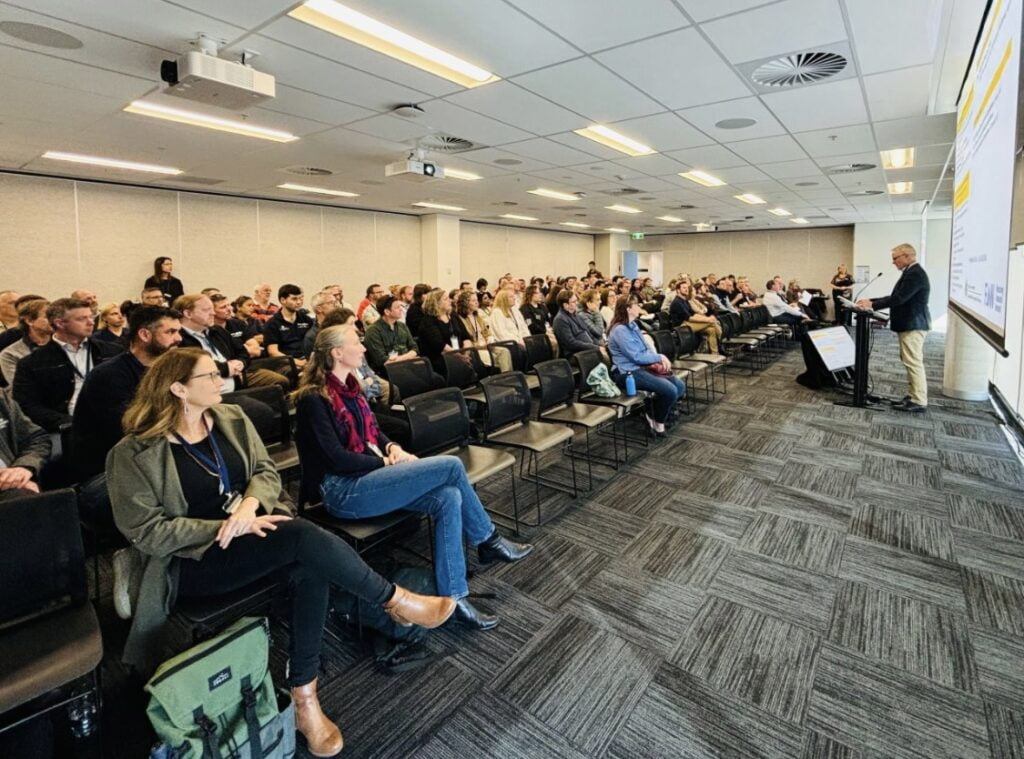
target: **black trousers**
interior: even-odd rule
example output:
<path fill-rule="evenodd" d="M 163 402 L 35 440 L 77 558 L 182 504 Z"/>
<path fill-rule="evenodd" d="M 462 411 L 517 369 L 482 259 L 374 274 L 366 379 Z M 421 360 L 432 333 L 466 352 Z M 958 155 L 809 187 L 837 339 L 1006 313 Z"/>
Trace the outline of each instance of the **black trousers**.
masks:
<path fill-rule="evenodd" d="M 245 535 L 234 539 L 225 550 L 216 545 L 206 551 L 201 560 L 179 559 L 179 597 L 206 597 L 225 594 L 277 571 L 287 571 L 290 581 L 291 631 L 289 645 L 289 686 L 296 687 L 307 684 L 318 676 L 323 631 L 329 606 L 330 585 L 335 586 L 373 604 L 383 604 L 393 596 L 395 586 L 370 568 L 347 542 L 304 519 L 294 519 L 280 524 L 264 538 L 254 535 Z"/>

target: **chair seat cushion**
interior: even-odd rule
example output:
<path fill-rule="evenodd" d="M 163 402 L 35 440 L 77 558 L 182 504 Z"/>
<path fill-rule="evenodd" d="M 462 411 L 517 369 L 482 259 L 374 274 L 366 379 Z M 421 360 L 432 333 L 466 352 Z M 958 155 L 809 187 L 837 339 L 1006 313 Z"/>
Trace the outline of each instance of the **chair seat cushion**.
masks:
<path fill-rule="evenodd" d="M 541 418 L 546 421 L 556 421 L 568 424 L 594 428 L 613 420 L 617 417 L 615 410 L 606 406 L 591 405 L 584 403 L 573 403 L 567 406 L 555 409 L 541 414 Z"/>
<path fill-rule="evenodd" d="M 99 665 L 103 654 L 102 638 L 98 621 L 91 603 L 85 602 L 18 625 L 0 632 L 0 685 L 0 713 L 6 712 L 87 674 Z"/>
<path fill-rule="evenodd" d="M 496 444 L 517 447 L 539 452 L 551 449 L 572 438 L 574 433 L 567 427 L 560 425 L 529 421 L 522 425 L 518 425 L 488 435 L 488 441 Z"/>
<path fill-rule="evenodd" d="M 458 457 L 463 463 L 470 483 L 475 484 L 488 478 L 510 467 L 514 467 L 516 460 L 512 454 L 498 449 L 474 445 L 469 445 L 464 447 L 445 452 Z"/>
<path fill-rule="evenodd" d="M 755 338 L 736 337 L 734 338 L 727 338 L 722 341 L 725 344 L 731 344 L 748 345 L 753 346 L 758 345 L 759 341 Z"/>
<path fill-rule="evenodd" d="M 307 518 L 327 530 L 341 534 L 355 541 L 365 541 L 409 519 L 423 517 L 418 513 L 402 509 L 375 517 L 356 520 L 345 519 L 331 515 L 323 505 L 306 507 L 301 513 L 302 517 Z"/>
<path fill-rule="evenodd" d="M 290 442 L 286 444 L 277 446 L 267 450 L 278 471 L 281 472 L 299 467 L 299 457 L 296 445 Z"/>
<path fill-rule="evenodd" d="M 678 369 L 684 369 L 697 374 L 707 371 L 708 368 L 708 364 L 700 361 L 691 360 L 687 360 L 677 360 L 672 363 L 673 368 Z"/>
<path fill-rule="evenodd" d="M 724 363 L 728 360 L 727 357 L 720 354 L 706 353 L 691 353 L 686 358 L 709 364 L 717 364 Z"/>
<path fill-rule="evenodd" d="M 203 624 L 218 618 L 235 618 L 246 614 L 256 607 L 261 605 L 272 599 L 273 595 L 282 587 L 282 576 L 278 573 L 271 573 L 229 593 L 209 597 L 179 598 L 175 610 L 194 624 Z"/>

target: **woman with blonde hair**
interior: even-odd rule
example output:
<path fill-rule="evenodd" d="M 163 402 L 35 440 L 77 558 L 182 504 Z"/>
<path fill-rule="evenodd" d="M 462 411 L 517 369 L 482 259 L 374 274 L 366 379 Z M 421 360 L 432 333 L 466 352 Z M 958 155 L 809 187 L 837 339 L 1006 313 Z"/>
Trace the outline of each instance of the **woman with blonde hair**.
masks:
<path fill-rule="evenodd" d="M 456 601 L 455 616 L 462 624 L 475 629 L 490 629 L 498 623 L 497 617 L 481 613 L 470 603 L 462 536 L 478 548 L 479 561 L 516 561 L 526 556 L 533 547 L 505 540 L 497 531 L 468 480 L 461 460 L 453 456 L 436 456 L 420 459 L 405 451 L 382 432 L 362 393 L 355 373 L 362 364 L 365 350 L 354 328 L 336 325 L 318 333 L 313 353 L 295 393 L 297 429 L 296 439 L 302 465 L 302 498 L 307 499 L 318 493 L 329 513 L 344 519 L 361 519 L 407 509 L 424 512 L 432 516 L 434 528 L 434 567 L 438 593 Z"/>
<path fill-rule="evenodd" d="M 834 306 L 834 324 L 849 323 L 849 311 L 842 305 L 840 298 L 850 299 L 853 292 L 854 278 L 848 273 L 846 265 L 842 263 L 838 265 L 836 273 L 830 282 Z"/>
<path fill-rule="evenodd" d="M 462 348 L 480 349 L 478 354 L 482 362 L 487 366 L 491 366 L 491 355 L 487 345 L 495 341 L 487 318 L 480 313 L 478 295 L 476 291 L 461 291 L 456 298 L 456 317 L 454 321 L 455 332 Z M 495 362 L 499 371 L 511 371 L 512 367 L 511 355 L 507 349 L 498 346 L 493 349 Z"/>
<path fill-rule="evenodd" d="M 489 324 L 493 335 L 498 341 L 513 341 L 525 348 L 524 339 L 531 334 L 520 309 L 516 307 L 512 292 L 508 290 L 501 290 L 496 296 L 489 320 Z"/>
<path fill-rule="evenodd" d="M 443 357 L 444 353 L 458 350 L 460 346 L 455 331 L 451 315 L 452 309 L 451 295 L 442 289 L 434 288 L 424 296 L 422 305 L 423 315 L 419 325 L 418 342 L 421 354 L 430 360 L 435 372 L 444 376 L 446 372 Z"/>
<path fill-rule="evenodd" d="M 123 344 L 125 335 L 126 318 L 121 311 L 119 304 L 111 302 L 102 307 L 99 312 L 99 320 L 96 331 L 91 335 L 95 339 Z"/>
<path fill-rule="evenodd" d="M 281 499 L 281 483 L 277 470 L 250 421 L 237 406 L 220 404 L 223 380 L 212 358 L 200 349 L 183 348 L 166 352 L 149 367 L 122 422 L 127 435 L 107 455 L 107 478 L 115 522 L 142 563 L 141 582 L 136 598 L 128 601 L 135 611 L 123 658 L 130 663 L 148 670 L 159 661 L 160 645 L 174 631 L 166 623 L 177 598 L 221 596 L 273 573 L 286 571 L 291 581 L 288 679 L 296 711 L 296 726 L 314 756 L 333 756 L 344 746 L 339 728 L 322 713 L 316 692 L 320 653 L 332 585 L 383 608 L 397 623 L 437 627 L 455 611 L 452 599 L 417 595 L 398 587 L 373 571 L 347 543 L 305 519 L 293 519 L 293 505 Z"/>

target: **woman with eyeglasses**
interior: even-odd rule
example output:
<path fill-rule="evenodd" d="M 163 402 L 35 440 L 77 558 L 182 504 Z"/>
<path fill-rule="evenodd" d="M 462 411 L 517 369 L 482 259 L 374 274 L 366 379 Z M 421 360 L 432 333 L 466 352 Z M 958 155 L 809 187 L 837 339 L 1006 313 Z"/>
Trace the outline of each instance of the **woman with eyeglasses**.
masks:
<path fill-rule="evenodd" d="M 344 744 L 339 728 L 323 714 L 316 694 L 321 645 L 332 585 L 383 608 L 398 624 L 438 627 L 454 612 L 455 602 L 449 598 L 417 595 L 395 585 L 373 571 L 345 541 L 304 519 L 295 519 L 291 504 L 282 500 L 280 476 L 251 423 L 236 405 L 220 405 L 223 380 L 211 357 L 200 349 L 178 349 L 165 353 L 149 367 L 122 422 L 127 435 L 107 456 L 107 480 L 116 524 L 142 563 L 141 579 L 130 632 L 124 653 L 125 660 L 145 671 L 157 664 L 172 631 L 166 623 L 177 598 L 216 597 L 278 572 L 290 580 L 291 627 L 288 676 L 298 729 L 305 737 L 311 754 L 320 757 L 336 755 Z"/>

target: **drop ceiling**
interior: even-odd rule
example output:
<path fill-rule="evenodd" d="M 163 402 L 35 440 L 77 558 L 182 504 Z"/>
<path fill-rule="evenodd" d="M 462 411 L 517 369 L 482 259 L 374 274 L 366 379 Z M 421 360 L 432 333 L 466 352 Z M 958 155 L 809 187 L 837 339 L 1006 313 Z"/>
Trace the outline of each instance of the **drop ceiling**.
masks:
<path fill-rule="evenodd" d="M 693 230 L 693 223 L 731 219 L 730 229 L 789 228 L 791 223 L 766 211 L 779 206 L 818 225 L 914 219 L 934 193 L 939 208 L 951 202 L 951 180 L 941 175 L 954 138 L 953 98 L 969 58 L 971 37 L 956 31 L 979 23 L 985 0 L 640 0 L 348 0 L 347 5 L 484 67 L 502 79 L 470 90 L 287 17 L 297 3 L 280 0 L 92 0 L 32 0 L 31 4 L 0 3 L 0 168 L 293 200 L 314 199 L 276 187 L 289 180 L 360 194 L 336 201 L 339 206 L 422 214 L 414 202 L 431 201 L 464 207 L 461 218 L 493 222 L 508 211 L 540 219 L 508 225 L 560 228 L 564 220 L 651 233 Z M 158 89 L 160 61 L 186 53 L 199 32 L 222 41 L 221 56 L 234 59 L 244 50 L 257 51 L 254 67 L 277 77 L 277 97 L 246 112 L 249 121 L 299 135 L 295 143 L 273 143 L 125 114 L 122 107 Z M 766 93 L 745 74 L 753 61 L 816 49 L 850 51 L 847 73 L 816 84 Z M 443 165 L 477 173 L 480 181 L 439 180 L 418 184 L 384 177 L 384 164 L 405 158 L 416 141 L 436 132 L 472 140 L 475 150 L 430 157 Z M 74 165 L 73 170 L 41 158 L 48 149 L 178 167 L 184 175 L 151 180 L 121 171 Z M 911 169 L 831 175 L 828 168 L 848 162 L 880 164 L 879 149 L 916 146 L 919 162 Z M 604 124 L 657 150 L 657 155 L 632 158 L 574 133 L 592 124 Z M 49 27 L 81 41 L 79 48 L 45 46 L 2 33 L 4 21 Z M 850 195 L 913 179 L 914 193 L 897 197 Z M 701 187 L 678 175 L 697 168 L 728 181 L 728 187 Z M 537 186 L 584 195 L 573 204 L 526 193 Z M 425 113 L 413 121 L 389 113 L 401 103 L 417 103 Z M 296 179 L 285 167 L 318 167 L 332 174 Z M 748 206 L 732 196 L 750 192 L 767 200 L 764 206 Z M 604 208 L 624 201 L 643 212 L 629 216 Z M 730 118 L 754 122 L 741 129 L 717 126 Z M 667 213 L 685 218 L 680 225 L 659 220 Z"/>

